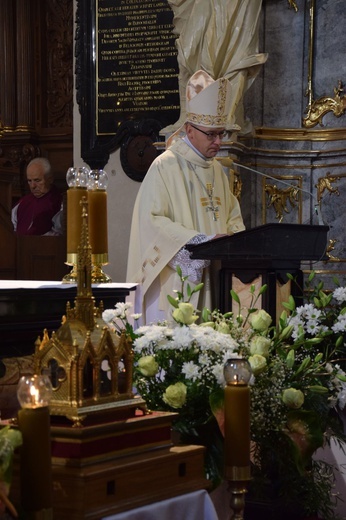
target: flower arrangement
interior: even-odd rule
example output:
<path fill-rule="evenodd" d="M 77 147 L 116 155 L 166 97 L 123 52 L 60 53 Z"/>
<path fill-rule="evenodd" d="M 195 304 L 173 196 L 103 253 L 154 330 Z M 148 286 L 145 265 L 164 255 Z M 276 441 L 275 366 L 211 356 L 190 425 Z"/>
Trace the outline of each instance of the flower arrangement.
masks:
<path fill-rule="evenodd" d="M 8 497 L 12 475 L 12 462 L 15 449 L 22 444 L 22 436 L 20 431 L 16 429 L 12 429 L 9 425 L 1 428 L 0 431 L 0 515 L 4 514 L 6 508 L 14 518 L 18 516 L 16 510 Z"/>
<path fill-rule="evenodd" d="M 258 298 L 267 289 L 264 285 L 256 295 L 254 285 L 250 289 L 252 298 L 249 308 L 242 308 L 238 295 L 231 290 L 232 297 L 238 308 L 237 312 L 222 313 L 205 309 L 200 313 L 190 304 L 191 295 L 202 287 L 191 289 L 178 267 L 182 286 L 175 296 L 167 296 L 173 308 L 172 315 L 175 326 L 163 323 L 140 327 L 132 334 L 135 357 L 134 385 L 151 410 L 178 411 L 178 417 L 174 425 L 183 442 L 206 445 L 206 473 L 216 486 L 223 479 L 223 405 L 224 385 L 223 366 L 228 358 L 238 356 L 246 357 L 251 365 L 253 376 L 250 382 L 251 396 L 252 480 L 249 492 L 258 500 L 267 499 L 269 493 L 288 504 L 297 503 L 306 516 L 319 512 L 324 520 L 337 519 L 334 508 L 336 498 L 333 494 L 334 472 L 330 465 L 313 457 L 317 449 L 330 443 L 333 437 L 342 446 L 346 440 L 339 414 L 346 402 L 346 378 L 341 358 L 346 328 L 346 288 L 338 286 L 333 292 L 324 291 L 322 282 L 316 282 L 314 272 L 308 279 L 305 289 L 307 302 L 297 307 L 292 297 L 284 305 L 287 310 L 282 313 L 278 324 L 273 324 L 271 316 L 262 309 L 257 309 Z"/>

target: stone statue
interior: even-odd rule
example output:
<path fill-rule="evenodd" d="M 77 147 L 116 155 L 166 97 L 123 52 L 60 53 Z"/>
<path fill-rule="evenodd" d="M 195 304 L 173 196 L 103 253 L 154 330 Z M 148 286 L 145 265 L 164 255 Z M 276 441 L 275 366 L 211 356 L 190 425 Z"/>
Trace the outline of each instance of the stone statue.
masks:
<path fill-rule="evenodd" d="M 178 35 L 176 42 L 178 53 L 179 77 L 179 86 L 181 110 L 179 120 L 173 125 L 163 130 L 164 134 L 178 129 L 185 121 L 185 95 L 187 81 L 196 71 L 202 69 L 215 79 L 226 77 L 232 84 L 232 103 L 228 120 L 227 129 L 233 129 L 239 125 L 244 134 L 247 130 L 243 116 L 242 103 L 243 94 L 252 83 L 260 68 L 267 58 L 266 54 L 258 54 L 258 29 L 262 0 L 168 0 L 174 14 L 174 33 Z"/>

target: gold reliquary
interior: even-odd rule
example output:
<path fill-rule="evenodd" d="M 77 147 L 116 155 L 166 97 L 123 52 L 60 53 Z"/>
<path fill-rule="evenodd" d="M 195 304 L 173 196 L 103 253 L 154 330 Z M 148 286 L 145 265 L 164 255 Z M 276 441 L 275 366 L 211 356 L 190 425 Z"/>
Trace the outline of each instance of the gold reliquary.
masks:
<path fill-rule="evenodd" d="M 35 351 L 35 374 L 45 374 L 50 377 L 53 389 L 53 393 L 50 403 L 50 412 L 53 422 L 62 423 L 71 420 L 74 426 L 132 417 L 138 408 L 145 410 L 145 403 L 142 398 L 134 396 L 132 388 L 133 384 L 133 353 L 131 340 L 124 332 L 120 335 L 110 329 L 102 319 L 103 304 L 96 308 L 91 287 L 92 260 L 88 234 L 87 203 L 85 198 L 83 205 L 83 222 L 78 256 L 77 273 L 77 293 L 74 308 L 67 301 L 66 314 L 62 319 L 61 327 L 49 337 L 45 329 L 42 339 L 37 339 Z"/>

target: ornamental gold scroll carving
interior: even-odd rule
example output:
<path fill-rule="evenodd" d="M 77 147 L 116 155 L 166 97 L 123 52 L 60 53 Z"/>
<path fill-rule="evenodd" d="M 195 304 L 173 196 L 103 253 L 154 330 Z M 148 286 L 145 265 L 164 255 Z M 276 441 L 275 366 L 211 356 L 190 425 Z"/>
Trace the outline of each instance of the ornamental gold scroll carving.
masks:
<path fill-rule="evenodd" d="M 300 189 L 296 186 L 292 185 L 291 187 L 284 188 L 280 188 L 275 184 L 265 184 L 264 191 L 267 196 L 267 202 L 266 207 L 268 208 L 273 207 L 275 214 L 275 218 L 281 223 L 284 218 L 284 214 L 290 213 L 291 209 L 296 207 L 299 202 L 300 194 Z M 291 207 L 289 210 L 289 204 Z"/>
<path fill-rule="evenodd" d="M 337 195 L 341 195 L 340 194 L 338 187 L 334 187 L 331 185 L 339 180 L 340 180 L 340 176 L 332 176 L 328 171 L 325 177 L 320 177 L 317 182 L 318 183 L 314 186 L 317 188 L 317 200 L 319 204 L 322 200 L 322 196 L 326 190 Z"/>
<path fill-rule="evenodd" d="M 310 7 L 309 11 L 310 15 L 309 24 L 309 50 L 308 73 L 308 85 L 306 91 L 306 95 L 308 98 L 308 105 L 305 111 L 306 115 L 302 121 L 303 126 L 307 128 L 312 128 L 319 124 L 323 127 L 322 119 L 327 113 L 332 112 L 337 118 L 343 115 L 346 109 L 346 99 L 344 95 L 341 95 L 344 89 L 341 80 L 338 81 L 338 86 L 334 88 L 334 97 L 323 96 L 316 100 L 314 99 L 313 86 L 313 74 L 314 52 L 314 42 L 315 8 L 315 0 L 310 0 Z"/>

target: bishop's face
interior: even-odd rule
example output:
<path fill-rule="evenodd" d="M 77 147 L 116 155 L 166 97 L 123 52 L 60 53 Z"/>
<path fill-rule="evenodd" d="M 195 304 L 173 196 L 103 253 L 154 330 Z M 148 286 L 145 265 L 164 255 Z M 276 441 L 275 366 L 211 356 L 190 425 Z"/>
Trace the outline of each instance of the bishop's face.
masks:
<path fill-rule="evenodd" d="M 46 194 L 50 190 L 52 182 L 51 177 L 46 177 L 44 174 L 44 170 L 42 165 L 38 164 L 28 165 L 26 174 L 27 176 L 27 180 L 31 193 L 37 198 L 39 198 Z"/>
<path fill-rule="evenodd" d="M 201 154 L 207 158 L 214 158 L 220 149 L 222 139 L 225 135 L 225 131 L 223 127 L 210 129 L 206 127 L 194 125 L 187 123 L 186 128 L 186 132 L 189 140 L 193 145 Z"/>

